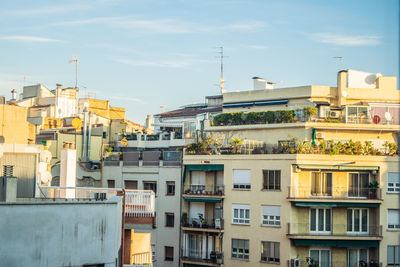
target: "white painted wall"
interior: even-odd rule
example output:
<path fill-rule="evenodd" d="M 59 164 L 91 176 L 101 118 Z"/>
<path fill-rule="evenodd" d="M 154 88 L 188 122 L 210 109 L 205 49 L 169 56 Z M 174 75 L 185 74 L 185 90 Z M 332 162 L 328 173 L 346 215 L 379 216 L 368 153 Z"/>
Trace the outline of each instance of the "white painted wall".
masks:
<path fill-rule="evenodd" d="M 122 197 L 114 197 L 106 201 L 77 202 L 72 200 L 59 202 L 38 201 L 13 203 L 0 203 L 0 214 L 5 215 L 0 217 L 0 238 L 1 242 L 0 249 L 0 266 L 50 266 L 80 266 L 87 264 L 104 263 L 107 267 L 115 266 L 118 259 L 118 252 L 121 247 Z"/>

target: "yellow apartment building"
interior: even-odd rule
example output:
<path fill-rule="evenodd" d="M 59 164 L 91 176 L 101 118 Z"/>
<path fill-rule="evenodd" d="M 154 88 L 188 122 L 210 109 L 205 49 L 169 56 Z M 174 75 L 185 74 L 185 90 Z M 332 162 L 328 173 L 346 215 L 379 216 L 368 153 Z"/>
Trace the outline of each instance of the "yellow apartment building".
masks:
<path fill-rule="evenodd" d="M 318 266 L 322 267 L 399 266 L 400 200 L 400 169 L 398 153 L 399 117 L 400 99 L 396 84 L 396 78 L 350 70 L 338 72 L 338 87 L 318 86 L 254 90 L 224 94 L 224 112 L 205 125 L 205 131 L 209 136 L 199 143 L 187 147 L 183 160 L 184 165 L 181 228 L 181 266 Z"/>

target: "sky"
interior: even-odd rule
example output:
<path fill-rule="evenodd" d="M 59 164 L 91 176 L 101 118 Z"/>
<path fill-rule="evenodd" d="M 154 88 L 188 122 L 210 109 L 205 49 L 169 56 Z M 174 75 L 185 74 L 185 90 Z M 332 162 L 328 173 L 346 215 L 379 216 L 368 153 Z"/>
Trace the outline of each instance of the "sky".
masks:
<path fill-rule="evenodd" d="M 281 0 L 124 0 L 85 0 L 55 1 L 1 0 L 0 5 L 0 95 L 5 95 L 9 99 L 14 88 L 22 93 L 22 86 L 40 83 L 53 90 L 58 82 L 65 87 L 73 87 L 75 83 L 75 65 L 68 62 L 73 58 L 79 59 L 78 82 L 81 98 L 89 93 L 96 98 L 110 100 L 110 105 L 127 108 L 127 119 L 143 124 L 147 115 L 175 109 L 187 104 L 204 102 L 205 96 L 219 94 L 220 63 L 217 47 L 224 47 L 224 68 L 225 90 L 230 91 L 252 90 L 252 77 L 257 76 L 273 82 L 279 82 L 278 87 L 310 85 L 325 85 L 336 86 L 337 71 L 341 69 L 354 69 L 391 76 L 399 76 L 399 0 Z M 343 57 L 342 67 L 338 61 L 337 56 Z"/>

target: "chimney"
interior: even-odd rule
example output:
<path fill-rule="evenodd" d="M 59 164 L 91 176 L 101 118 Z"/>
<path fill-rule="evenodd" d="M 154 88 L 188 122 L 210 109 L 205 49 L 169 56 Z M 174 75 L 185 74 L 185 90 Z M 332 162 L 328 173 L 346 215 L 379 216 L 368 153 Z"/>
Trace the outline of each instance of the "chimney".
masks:
<path fill-rule="evenodd" d="M 337 81 L 337 106 L 340 107 L 347 104 L 346 103 L 347 91 L 346 92 L 347 86 L 347 71 L 341 70 L 343 71 L 339 71 Z"/>
<path fill-rule="evenodd" d="M 74 144 L 70 143 L 64 143 L 63 149 L 61 151 L 60 175 L 60 187 L 76 187 L 76 150 Z M 61 189 L 60 194 L 60 198 L 75 198 L 75 189 Z"/>
<path fill-rule="evenodd" d="M 17 197 L 17 180 L 15 176 L 13 174 L 13 167 L 15 166 L 8 165 L 4 165 L 3 168 L 3 175 L 0 179 L 0 201 L 11 202 L 15 202 Z"/>
<path fill-rule="evenodd" d="M 17 100 L 17 91 L 18 90 L 14 89 L 10 92 L 12 93 L 12 100 Z"/>
<path fill-rule="evenodd" d="M 62 88 L 62 84 L 57 83 L 56 86 L 57 89 L 61 89 Z"/>
<path fill-rule="evenodd" d="M 253 77 L 253 90 L 261 90 L 270 89 L 274 89 L 274 86 L 276 83 L 264 81 L 266 80 L 260 77 Z"/>
<path fill-rule="evenodd" d="M 146 122 L 146 127 L 147 133 L 149 133 L 153 131 L 152 126 L 152 119 L 151 115 L 147 115 Z"/>

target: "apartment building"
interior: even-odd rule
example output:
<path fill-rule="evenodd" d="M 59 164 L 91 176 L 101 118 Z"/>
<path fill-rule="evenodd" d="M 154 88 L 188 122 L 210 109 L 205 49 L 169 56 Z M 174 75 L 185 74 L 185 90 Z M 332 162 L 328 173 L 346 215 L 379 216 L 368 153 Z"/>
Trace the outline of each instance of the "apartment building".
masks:
<path fill-rule="evenodd" d="M 338 72 L 338 87 L 322 86 L 310 86 L 274 89 L 272 85 L 259 78 L 255 79 L 255 90 L 224 94 L 223 113 L 209 123 L 205 123 L 205 130 L 210 136 L 186 149 L 183 159 L 184 168 L 181 227 L 181 266 L 188 266 L 298 266 L 321 266 L 325 267 L 348 266 L 399 266 L 400 196 L 400 170 L 398 154 L 399 115 L 400 101 L 396 78 L 350 70 Z"/>

